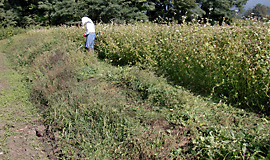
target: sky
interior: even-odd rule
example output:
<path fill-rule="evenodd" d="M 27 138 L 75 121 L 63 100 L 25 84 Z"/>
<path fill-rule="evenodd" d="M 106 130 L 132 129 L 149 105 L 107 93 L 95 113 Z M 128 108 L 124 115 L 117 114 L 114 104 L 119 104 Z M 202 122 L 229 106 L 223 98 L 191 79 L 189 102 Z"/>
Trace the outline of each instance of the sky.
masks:
<path fill-rule="evenodd" d="M 256 5 L 257 4 L 259 3 L 267 6 L 270 6 L 270 0 L 248 0 L 248 1 L 245 7 L 245 10 L 248 10 L 250 8 L 254 8 Z"/>

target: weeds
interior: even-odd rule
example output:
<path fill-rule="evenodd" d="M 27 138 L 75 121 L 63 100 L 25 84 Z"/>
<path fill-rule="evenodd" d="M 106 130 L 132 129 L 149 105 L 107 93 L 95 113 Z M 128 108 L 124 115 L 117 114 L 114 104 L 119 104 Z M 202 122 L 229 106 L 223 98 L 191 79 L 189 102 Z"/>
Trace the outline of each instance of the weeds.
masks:
<path fill-rule="evenodd" d="M 232 49 L 230 38 L 217 37 L 213 44 L 208 43 L 212 37 L 208 35 L 212 32 L 225 35 L 225 28 L 232 29 L 228 32 L 237 34 L 239 28 L 229 27 L 219 28 L 215 30 L 210 27 L 203 27 L 195 25 L 191 27 L 174 25 L 168 26 L 153 24 L 140 24 L 133 26 L 115 26 L 105 25 L 96 27 L 106 33 L 97 40 L 97 54 L 106 61 L 121 65 L 142 63 L 140 65 L 128 66 L 113 66 L 98 59 L 96 55 L 90 55 L 85 51 L 76 51 L 77 47 L 85 40 L 79 36 L 82 29 L 74 27 L 70 28 L 60 27 L 47 30 L 33 30 L 24 35 L 17 36 L 11 39 L 6 50 L 17 65 L 17 69 L 25 76 L 29 83 L 33 99 L 42 109 L 45 123 L 53 134 L 55 142 L 60 148 L 55 154 L 60 158 L 78 159 L 82 158 L 101 159 L 222 159 L 257 159 L 269 157 L 269 122 L 267 117 L 226 105 L 221 101 L 216 103 L 207 98 L 194 95 L 183 87 L 170 85 L 165 78 L 156 76 L 149 68 L 151 65 L 161 73 L 175 80 L 191 85 L 212 91 L 217 82 L 221 85 L 219 74 L 213 69 L 222 70 L 218 66 L 227 59 L 231 58 L 237 62 L 236 57 L 228 56 L 226 46 Z M 196 52 L 191 48 L 192 41 L 197 48 Z M 204 42 L 194 41 L 203 37 Z M 224 61 L 217 61 L 224 55 Z M 217 86 L 213 92 L 220 91 Z M 137 30 L 144 27 L 144 31 Z M 229 67 L 228 63 L 222 65 Z M 217 48 L 213 47 L 215 42 Z M 199 85 L 194 84 L 196 80 Z M 210 81 L 212 77 L 214 82 Z"/>
<path fill-rule="evenodd" d="M 25 31 L 27 30 L 19 27 L 14 27 L 8 26 L 10 27 L 1 27 L 0 30 L 0 40 L 11 37 L 18 34 L 23 33 L 27 32 Z"/>

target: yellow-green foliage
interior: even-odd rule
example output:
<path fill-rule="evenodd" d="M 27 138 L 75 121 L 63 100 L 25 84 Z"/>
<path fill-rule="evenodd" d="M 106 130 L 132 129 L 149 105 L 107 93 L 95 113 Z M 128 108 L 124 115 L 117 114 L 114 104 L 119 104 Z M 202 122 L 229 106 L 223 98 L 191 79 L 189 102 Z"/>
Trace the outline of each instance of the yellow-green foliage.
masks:
<path fill-rule="evenodd" d="M 0 30 L 0 40 L 11 37 L 12 36 L 16 35 L 20 33 L 22 33 L 26 31 L 27 30 L 19 27 L 12 27 L 8 26 L 10 27 L 1 27 Z"/>
<path fill-rule="evenodd" d="M 183 88 L 168 84 L 165 78 L 158 77 L 147 69 L 141 71 L 141 67 L 153 66 L 169 75 L 173 80 L 186 84 L 189 77 L 193 86 L 195 78 L 202 77 L 198 84 L 205 88 L 201 81 L 204 81 L 212 75 L 207 73 L 217 74 L 219 63 L 212 57 L 224 55 L 218 52 L 221 48 L 214 47 L 220 41 L 228 41 L 233 44 L 230 38 L 222 39 L 222 33 L 225 38 L 225 28 L 230 26 L 212 28 L 208 26 L 204 27 L 197 25 L 192 26 L 145 24 L 139 24 L 134 26 L 130 25 L 113 26 L 107 25 L 97 25 L 95 29 L 103 31 L 103 35 L 96 39 L 96 50 L 100 56 L 116 64 L 141 63 L 145 65 L 134 66 L 114 67 L 97 59 L 96 54 L 90 54 L 82 49 L 78 50 L 79 46 L 84 43 L 83 29 L 75 27 L 61 27 L 38 30 L 32 30 L 22 35 L 15 36 L 4 41 L 6 47 L 4 51 L 15 63 L 16 69 L 24 76 L 31 91 L 32 99 L 42 111 L 44 122 L 54 135 L 53 141 L 60 147 L 59 152 L 53 152 L 61 159 L 210 159 L 258 159 L 269 158 L 270 154 L 269 143 L 269 121 L 267 117 L 226 105 L 222 102 L 216 103 L 194 95 Z M 210 42 L 211 35 L 221 39 Z M 192 41 L 197 43 L 197 52 L 194 51 Z M 218 36 L 211 33 L 223 29 Z M 206 70 L 210 66 L 217 66 L 217 72 L 214 68 Z M 224 54 L 230 50 L 224 47 Z M 182 79 L 177 77 L 183 72 Z M 224 66 L 233 66 L 224 62 Z M 219 91 L 217 86 L 213 92 Z M 196 41 L 195 37 L 203 39 Z M 178 40 L 178 43 L 171 43 Z M 229 46 L 229 43 L 223 44 Z"/>
<path fill-rule="evenodd" d="M 270 56 L 269 52 L 270 48 L 269 42 L 270 40 L 269 25 L 266 23 L 247 21 L 249 22 L 238 22 L 234 25 L 212 26 L 196 24 L 190 25 L 185 24 L 181 25 L 175 24 L 167 25 L 149 24 L 141 23 L 134 25 L 121 25 L 117 26 L 107 25 L 102 26 L 103 35 L 97 40 L 96 45 L 100 57 L 108 59 L 113 63 L 120 65 L 140 63 L 150 65 L 155 68 L 159 73 L 163 73 L 170 77 L 175 83 L 187 86 L 195 91 L 204 93 L 213 94 L 235 105 L 245 108 L 254 109 L 258 111 L 269 111 L 269 105 L 270 63 Z"/>

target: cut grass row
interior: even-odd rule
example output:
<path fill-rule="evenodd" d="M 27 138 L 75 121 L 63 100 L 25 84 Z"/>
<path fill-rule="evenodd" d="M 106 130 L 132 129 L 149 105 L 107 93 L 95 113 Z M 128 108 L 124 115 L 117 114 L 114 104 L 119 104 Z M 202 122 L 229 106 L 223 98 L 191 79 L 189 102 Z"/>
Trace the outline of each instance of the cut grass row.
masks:
<path fill-rule="evenodd" d="M 215 103 L 208 99 L 193 94 L 181 87 L 168 84 L 165 78 L 158 77 L 149 70 L 142 70 L 138 66 L 115 67 L 101 61 L 94 55 L 90 55 L 83 51 L 75 51 L 83 39 L 77 36 L 84 31 L 77 28 L 59 27 L 48 30 L 34 30 L 7 40 L 7 46 L 6 50 L 17 65 L 17 70 L 21 72 L 29 82 L 29 86 L 34 101 L 44 109 L 43 114 L 45 122 L 54 134 L 56 141 L 61 148 L 58 156 L 64 156 L 64 158 L 86 158 L 153 159 L 165 158 L 172 159 L 252 159 L 269 158 L 269 132 L 270 120 L 254 113 L 232 107 L 221 102 Z"/>
<path fill-rule="evenodd" d="M 37 110 L 29 100 L 30 94 L 29 88 L 25 86 L 24 80 L 24 76 L 11 69 L 11 66 L 5 56 L 2 52 L 3 45 L 1 43 L 0 48 L 0 123 L 0 159 L 26 159 L 31 158 L 42 159 L 46 159 L 46 154 L 42 150 L 43 145 L 40 140 L 36 136 L 35 132 L 35 128 L 39 123 L 40 117 Z"/>

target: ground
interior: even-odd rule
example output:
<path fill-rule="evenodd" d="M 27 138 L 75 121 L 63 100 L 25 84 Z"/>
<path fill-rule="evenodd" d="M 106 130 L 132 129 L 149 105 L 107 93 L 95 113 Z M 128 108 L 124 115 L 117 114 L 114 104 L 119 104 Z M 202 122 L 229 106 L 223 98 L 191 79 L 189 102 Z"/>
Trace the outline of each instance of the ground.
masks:
<path fill-rule="evenodd" d="M 18 159 L 48 159 L 49 152 L 43 148 L 50 148 L 46 146 L 44 140 L 45 126 L 42 125 L 40 116 L 29 100 L 29 93 L 22 81 L 22 76 L 15 72 L 11 67 L 8 62 L 5 54 L 0 52 L 0 159 L 9 159 L 13 160 Z"/>

